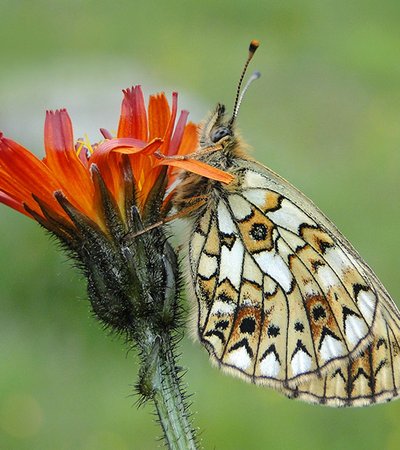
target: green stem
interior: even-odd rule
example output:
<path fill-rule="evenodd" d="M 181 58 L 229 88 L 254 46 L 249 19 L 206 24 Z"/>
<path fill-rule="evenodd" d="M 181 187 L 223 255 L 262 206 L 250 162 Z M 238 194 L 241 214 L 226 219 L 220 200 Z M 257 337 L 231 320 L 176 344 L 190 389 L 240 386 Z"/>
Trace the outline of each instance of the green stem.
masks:
<path fill-rule="evenodd" d="M 187 408 L 179 382 L 179 377 L 171 344 L 169 338 L 162 339 L 160 355 L 156 376 L 156 391 L 154 397 L 154 401 L 163 431 L 168 444 L 171 449 L 188 450 L 195 450 L 197 447 L 194 432 L 191 425 Z"/>
<path fill-rule="evenodd" d="M 155 405 L 165 440 L 170 450 L 194 450 L 198 449 L 196 442 L 195 432 L 192 427 L 190 419 L 190 415 L 180 383 L 180 370 L 176 364 L 176 358 L 174 352 L 174 346 L 171 336 L 165 332 L 161 337 L 156 335 L 147 327 L 146 334 L 146 339 L 142 340 L 140 347 L 142 348 L 143 364 L 141 369 L 139 389 L 146 399 L 152 399 Z"/>

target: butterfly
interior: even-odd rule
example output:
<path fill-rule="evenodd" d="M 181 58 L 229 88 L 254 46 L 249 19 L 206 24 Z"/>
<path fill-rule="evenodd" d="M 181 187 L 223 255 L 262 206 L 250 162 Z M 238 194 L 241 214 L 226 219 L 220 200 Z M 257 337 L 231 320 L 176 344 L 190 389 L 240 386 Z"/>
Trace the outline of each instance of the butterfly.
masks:
<path fill-rule="evenodd" d="M 197 301 L 196 327 L 199 339 L 208 351 L 212 361 L 221 369 L 255 384 L 272 387 L 289 397 L 331 406 L 362 406 L 391 400 L 399 396 L 400 382 L 400 313 L 391 297 L 372 270 L 330 220 L 302 193 L 274 172 L 251 158 L 244 150 L 244 145 L 235 131 L 235 119 L 245 88 L 239 98 L 239 91 L 246 67 L 259 44 L 254 40 L 250 45 L 250 52 L 239 85 L 233 116 L 229 119 L 220 103 L 201 128 L 198 159 L 233 175 L 234 179 L 230 184 L 224 184 L 189 173 L 183 175 L 174 200 L 176 208 L 181 209 L 195 198 L 202 197 L 202 205 L 190 214 L 191 226 L 188 255 L 190 266 L 190 289 Z"/>

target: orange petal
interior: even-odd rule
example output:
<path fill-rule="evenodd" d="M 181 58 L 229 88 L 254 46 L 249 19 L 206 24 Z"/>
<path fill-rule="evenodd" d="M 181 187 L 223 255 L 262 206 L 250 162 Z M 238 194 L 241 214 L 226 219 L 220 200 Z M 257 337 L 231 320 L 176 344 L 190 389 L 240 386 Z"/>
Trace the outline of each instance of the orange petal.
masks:
<path fill-rule="evenodd" d="M 129 146 L 129 150 L 131 154 L 137 153 L 141 152 L 146 143 L 140 140 L 132 138 L 117 138 L 106 140 L 98 145 L 89 160 L 89 166 L 96 164 L 107 187 L 114 197 L 117 199 L 119 194 L 119 190 L 121 186 L 122 178 L 122 173 L 120 173 L 120 161 L 121 157 L 117 149 Z"/>
<path fill-rule="evenodd" d="M 31 195 L 33 193 L 42 198 L 56 209 L 59 209 L 52 193 L 59 188 L 59 186 L 53 175 L 45 164 L 21 145 L 10 139 L 0 136 L 0 190 L 4 191 L 15 200 L 22 203 L 25 202 L 30 205 L 35 205 Z"/>
<path fill-rule="evenodd" d="M 106 140 L 98 145 L 90 158 L 90 162 L 93 163 L 98 164 L 101 159 L 107 156 L 111 151 L 117 151 L 122 148 L 129 148 L 131 153 L 137 153 L 143 151 L 147 144 L 144 141 L 127 137 L 122 138 L 115 138 Z"/>
<path fill-rule="evenodd" d="M 171 114 L 168 102 L 166 98 L 164 92 L 160 94 L 150 96 L 149 101 L 148 109 L 149 119 L 149 139 L 153 139 L 157 137 L 164 137 L 170 118 Z"/>
<path fill-rule="evenodd" d="M 153 165 L 153 167 L 146 171 L 145 174 L 140 191 L 140 195 L 138 199 L 141 203 L 143 205 L 146 203 L 148 196 L 160 174 L 161 170 L 161 166 L 155 167 Z"/>
<path fill-rule="evenodd" d="M 228 184 L 234 179 L 233 175 L 211 166 L 203 162 L 192 159 L 186 160 L 170 160 L 166 159 L 158 162 L 158 165 L 167 165 L 180 168 L 187 171 L 195 173 L 199 175 L 210 179 Z"/>
<path fill-rule="evenodd" d="M 195 124 L 193 122 L 189 122 L 186 126 L 184 132 L 181 144 L 177 154 L 184 155 L 194 152 L 198 148 L 199 144 L 199 137 L 198 133 L 199 127 Z"/>
<path fill-rule="evenodd" d="M 168 154 L 169 152 L 170 143 L 173 131 L 174 130 L 177 111 L 177 102 L 178 96 L 177 92 L 173 92 L 172 95 L 172 109 L 168 124 L 163 138 L 164 142 L 160 149 L 160 151 L 164 154 Z"/>
<path fill-rule="evenodd" d="M 94 211 L 92 198 L 94 190 L 92 181 L 87 168 L 76 153 L 73 139 L 72 124 L 69 116 L 66 110 L 60 110 L 56 111 L 48 111 L 46 115 L 45 126 L 45 141 L 46 157 L 45 162 L 52 172 L 59 183 L 58 189 L 61 189 L 73 204 L 88 215 L 93 218 Z"/>
<path fill-rule="evenodd" d="M 149 155 L 153 154 L 156 150 L 160 148 L 160 147 L 163 142 L 163 140 L 159 138 L 157 138 L 152 140 L 149 144 L 142 148 L 135 148 L 128 145 L 123 145 L 117 146 L 112 150 L 117 153 L 128 154 L 134 154 L 139 153 L 145 155 Z"/>
<path fill-rule="evenodd" d="M 124 90 L 124 98 L 121 107 L 121 112 L 117 135 L 119 137 L 126 137 L 138 139 L 144 141 L 148 140 L 148 134 L 147 117 L 143 94 L 140 86 L 135 86 L 131 88 Z"/>

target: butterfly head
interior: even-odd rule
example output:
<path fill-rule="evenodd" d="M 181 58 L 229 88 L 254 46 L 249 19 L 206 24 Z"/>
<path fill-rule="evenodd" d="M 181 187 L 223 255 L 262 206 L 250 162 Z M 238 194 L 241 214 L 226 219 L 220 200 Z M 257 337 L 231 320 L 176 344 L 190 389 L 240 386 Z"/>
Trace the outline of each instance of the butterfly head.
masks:
<path fill-rule="evenodd" d="M 215 109 L 203 125 L 200 137 L 200 142 L 201 148 L 219 146 L 226 147 L 230 142 L 234 141 L 235 136 L 234 132 L 233 123 L 225 112 L 225 106 L 222 104 L 217 104 Z"/>

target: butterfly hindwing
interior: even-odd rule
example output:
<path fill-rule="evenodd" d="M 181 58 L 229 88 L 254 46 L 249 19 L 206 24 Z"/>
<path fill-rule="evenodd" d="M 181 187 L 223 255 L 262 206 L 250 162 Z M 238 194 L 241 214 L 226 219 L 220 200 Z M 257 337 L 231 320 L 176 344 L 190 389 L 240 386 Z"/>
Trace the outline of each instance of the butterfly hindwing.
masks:
<path fill-rule="evenodd" d="M 367 347 L 347 363 L 325 373 L 322 377 L 311 377 L 295 387 L 286 386 L 283 392 L 290 397 L 302 399 L 306 401 L 323 403 L 332 406 L 358 406 L 390 400 L 399 395 L 400 379 L 400 347 L 399 338 L 400 332 L 398 320 L 384 312 L 379 311 L 378 315 L 383 314 L 377 320 L 378 328 L 372 332 L 374 338 Z"/>
<path fill-rule="evenodd" d="M 301 193 L 268 169 L 256 163 L 238 159 L 234 173 L 237 182 L 218 195 L 197 220 L 190 242 L 190 262 L 195 291 L 199 306 L 198 331 L 200 339 L 209 351 L 213 360 L 222 367 L 256 383 L 271 385 L 291 396 L 338 405 L 364 403 L 380 398 L 396 396 L 400 376 L 398 310 L 376 277 L 351 246 L 325 216 Z"/>

